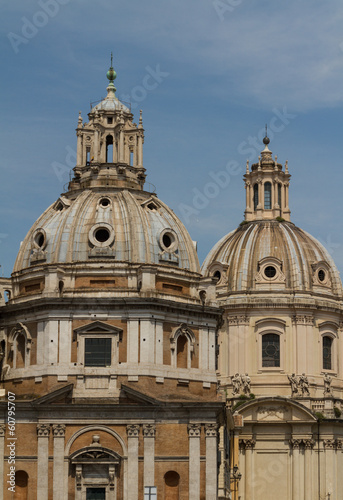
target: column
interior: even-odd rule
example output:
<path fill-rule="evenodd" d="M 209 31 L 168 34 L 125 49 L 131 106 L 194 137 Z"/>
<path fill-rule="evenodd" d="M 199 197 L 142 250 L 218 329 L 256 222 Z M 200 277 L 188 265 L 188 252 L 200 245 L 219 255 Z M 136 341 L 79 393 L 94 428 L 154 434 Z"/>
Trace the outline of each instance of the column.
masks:
<path fill-rule="evenodd" d="M 325 478 L 326 485 L 325 490 L 327 494 L 331 493 L 330 500 L 336 500 L 336 487 L 334 479 L 334 461 L 335 455 L 336 443 L 334 439 L 327 439 L 323 441 L 325 452 L 325 467 L 326 471 Z"/>
<path fill-rule="evenodd" d="M 81 166 L 82 164 L 82 136 L 80 131 L 77 131 L 77 166 Z"/>
<path fill-rule="evenodd" d="M 123 125 L 120 125 L 119 130 L 120 130 L 119 135 L 119 163 L 124 163 L 124 136 Z"/>
<path fill-rule="evenodd" d="M 65 425 L 61 424 L 54 424 L 53 427 L 54 444 L 53 449 L 53 500 L 64 500 L 64 445 L 65 429 Z"/>
<path fill-rule="evenodd" d="M 245 449 L 245 499 L 248 500 L 252 498 L 252 488 L 253 478 L 252 457 L 253 449 L 256 443 L 255 439 L 244 439 Z"/>
<path fill-rule="evenodd" d="M 99 144 L 98 140 L 99 134 L 98 130 L 95 130 L 94 135 L 93 153 L 94 158 L 94 162 L 98 162 L 98 154 Z"/>
<path fill-rule="evenodd" d="M 213 500 L 217 498 L 217 433 L 218 425 L 215 423 L 205 424 L 206 451 L 206 500 Z"/>
<path fill-rule="evenodd" d="M 127 426 L 128 448 L 128 493 L 127 498 L 130 500 L 138 500 L 138 456 L 139 434 L 139 424 L 131 424 Z"/>
<path fill-rule="evenodd" d="M 37 424 L 38 449 L 37 464 L 37 500 L 46 500 L 48 497 L 48 475 L 49 453 L 49 444 L 50 424 Z"/>
<path fill-rule="evenodd" d="M 3 492 L 4 484 L 4 457 L 5 439 L 5 435 L 6 425 L 4 424 L 0 424 L 0 492 Z"/>
<path fill-rule="evenodd" d="M 142 168 L 143 166 L 143 133 L 139 133 L 138 138 L 137 157 L 137 166 L 138 168 Z"/>
<path fill-rule="evenodd" d="M 304 496 L 304 500 L 312 500 L 312 451 L 315 441 L 312 439 L 304 440 L 305 451 L 304 452 L 305 457 L 305 461 L 304 468 L 305 466 L 304 483 L 304 490 L 305 488 Z"/>
<path fill-rule="evenodd" d="M 188 425 L 189 444 L 189 491 L 188 500 L 200 500 L 200 444 L 201 428 L 201 424 L 192 423 Z"/>
<path fill-rule="evenodd" d="M 144 448 L 144 486 L 154 486 L 155 484 L 155 430 L 155 424 L 143 424 Z"/>
<path fill-rule="evenodd" d="M 300 486 L 300 446 L 301 440 L 297 439 L 291 439 L 290 442 L 292 449 L 292 459 L 293 457 L 292 464 L 292 500 L 301 500 L 300 491 L 299 492 Z"/>

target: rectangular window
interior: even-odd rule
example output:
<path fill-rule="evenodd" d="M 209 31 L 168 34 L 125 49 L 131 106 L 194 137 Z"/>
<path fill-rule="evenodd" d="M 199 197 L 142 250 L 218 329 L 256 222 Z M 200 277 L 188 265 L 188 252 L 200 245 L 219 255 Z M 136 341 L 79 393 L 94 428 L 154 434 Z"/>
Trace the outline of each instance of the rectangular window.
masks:
<path fill-rule="evenodd" d="M 104 367 L 111 365 L 111 338 L 85 338 L 85 366 Z"/>
<path fill-rule="evenodd" d="M 112 117 L 108 117 L 107 120 L 107 122 L 108 124 L 112 124 L 113 122 L 113 118 Z"/>
<path fill-rule="evenodd" d="M 157 487 L 153 486 L 145 486 L 144 491 L 144 500 L 157 500 Z"/>
<path fill-rule="evenodd" d="M 87 488 L 86 493 L 86 500 L 105 500 L 106 498 L 106 492 L 105 488 Z"/>
<path fill-rule="evenodd" d="M 134 159 L 133 155 L 134 155 L 133 151 L 130 151 L 130 166 L 133 166 L 133 157 Z"/>

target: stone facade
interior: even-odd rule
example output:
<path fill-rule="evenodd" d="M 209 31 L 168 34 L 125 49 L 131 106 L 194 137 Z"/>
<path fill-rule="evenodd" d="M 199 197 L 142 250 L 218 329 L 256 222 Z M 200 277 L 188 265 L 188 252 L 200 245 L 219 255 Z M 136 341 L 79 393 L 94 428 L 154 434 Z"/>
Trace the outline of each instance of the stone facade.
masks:
<path fill-rule="evenodd" d="M 67 190 L 37 220 L 21 245 L 11 279 L 0 278 L 0 354 L 2 381 L 0 392 L 0 488 L 4 499 L 39 500 L 224 500 L 310 500 L 315 497 L 339 500 L 343 485 L 339 471 L 343 464 L 343 406 L 342 285 L 335 264 L 321 244 L 290 221 L 288 164 L 284 166 L 272 157 L 267 136 L 258 163 L 247 165 L 245 176 L 246 206 L 244 223 L 213 247 L 200 270 L 196 248 L 183 224 L 146 184 L 143 157 L 144 134 L 142 112 L 137 125 L 129 108 L 118 101 L 114 84 L 116 75 L 112 65 L 108 73 L 107 97 L 92 108 L 85 123 L 80 114 L 77 126 L 77 164 Z"/>

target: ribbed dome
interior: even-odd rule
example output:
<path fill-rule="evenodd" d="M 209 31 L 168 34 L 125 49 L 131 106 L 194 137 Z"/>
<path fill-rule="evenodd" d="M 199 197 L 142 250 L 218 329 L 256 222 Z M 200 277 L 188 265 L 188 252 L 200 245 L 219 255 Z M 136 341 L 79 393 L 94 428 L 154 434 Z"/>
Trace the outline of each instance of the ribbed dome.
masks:
<path fill-rule="evenodd" d="M 200 273 L 195 246 L 185 228 L 173 212 L 154 195 L 143 191 L 115 190 L 98 190 L 84 190 L 74 199 L 63 196 L 46 210 L 29 231 L 20 249 L 14 268 L 14 272 L 39 264 L 73 263 L 80 262 L 93 262 L 100 259 L 110 262 L 122 261 L 132 263 L 163 264 Z"/>
<path fill-rule="evenodd" d="M 227 235 L 216 244 L 205 259 L 202 269 L 204 275 L 214 275 L 217 271 L 218 285 L 225 284 L 230 292 L 236 292 L 261 289 L 303 291 L 311 291 L 342 296 L 342 286 L 338 271 L 331 257 L 324 247 L 313 237 L 290 222 L 271 221 L 257 221 L 245 224 Z"/>

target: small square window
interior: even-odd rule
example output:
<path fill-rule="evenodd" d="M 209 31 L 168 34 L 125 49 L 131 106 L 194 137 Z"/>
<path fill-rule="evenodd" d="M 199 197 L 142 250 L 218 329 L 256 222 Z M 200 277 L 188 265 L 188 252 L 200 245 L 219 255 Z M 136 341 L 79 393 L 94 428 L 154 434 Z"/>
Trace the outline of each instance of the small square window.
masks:
<path fill-rule="evenodd" d="M 144 491 L 144 500 L 157 500 L 157 487 L 153 486 L 145 486 Z"/>
<path fill-rule="evenodd" d="M 85 338 L 85 366 L 102 367 L 106 367 L 111 365 L 111 338 Z"/>
<path fill-rule="evenodd" d="M 108 117 L 107 120 L 107 122 L 108 124 L 112 124 L 113 122 L 113 118 L 112 117 Z"/>

